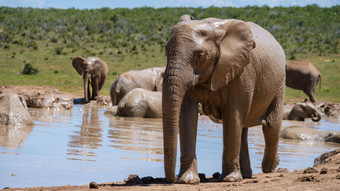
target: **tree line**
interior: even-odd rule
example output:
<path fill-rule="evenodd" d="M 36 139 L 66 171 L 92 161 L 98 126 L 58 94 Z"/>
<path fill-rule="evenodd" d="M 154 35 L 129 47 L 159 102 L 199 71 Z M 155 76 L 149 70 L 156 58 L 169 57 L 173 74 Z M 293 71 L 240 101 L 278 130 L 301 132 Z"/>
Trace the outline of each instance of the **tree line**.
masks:
<path fill-rule="evenodd" d="M 204 8 L 162 8 L 156 9 L 148 7 L 130 9 L 122 8 L 112 9 L 108 8 L 79 10 L 74 8 L 68 9 L 59 9 L 51 8 L 47 9 L 25 8 L 16 8 L 0 7 L 0 48 L 6 49 L 10 49 L 12 45 L 19 45 L 39 51 L 41 44 L 46 44 L 53 43 L 62 45 L 56 53 L 62 53 L 62 47 L 74 49 L 80 46 L 85 48 L 89 45 L 96 46 L 119 48 L 121 47 L 130 48 L 132 52 L 137 47 L 147 50 L 147 46 L 156 45 L 164 46 L 169 38 L 173 26 L 177 21 L 181 15 L 186 14 L 192 15 L 195 19 L 201 19 L 209 17 L 241 19 L 239 20 L 251 21 L 256 23 L 263 27 L 273 34 L 283 47 L 288 58 L 294 59 L 296 54 L 313 54 L 322 55 L 335 54 L 339 53 L 340 29 L 340 6 L 335 6 L 328 8 L 321 8 L 316 5 L 312 5 L 304 7 L 277 7 L 271 8 L 267 6 L 251 6 L 240 8 L 225 7 L 221 8 L 214 7 Z"/>

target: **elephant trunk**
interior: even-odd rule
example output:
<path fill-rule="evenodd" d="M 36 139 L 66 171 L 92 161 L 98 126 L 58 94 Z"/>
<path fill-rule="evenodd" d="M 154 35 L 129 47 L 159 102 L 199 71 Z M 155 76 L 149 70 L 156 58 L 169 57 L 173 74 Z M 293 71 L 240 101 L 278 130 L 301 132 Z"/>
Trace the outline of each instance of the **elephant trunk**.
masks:
<path fill-rule="evenodd" d="M 90 93 L 89 90 L 89 81 L 91 76 L 89 75 L 91 74 L 87 74 L 85 73 L 83 77 L 84 79 L 84 100 L 86 104 L 89 100 Z"/>
<path fill-rule="evenodd" d="M 176 165 L 177 149 L 177 145 L 179 129 L 180 112 L 183 99 L 186 91 L 190 86 L 190 84 L 193 84 L 188 75 L 190 76 L 190 67 L 184 67 L 188 65 L 175 62 L 168 61 L 168 65 L 164 75 L 162 94 L 163 133 L 164 160 L 164 165 L 166 178 L 168 182 L 175 183 L 178 177 L 175 174 Z"/>
<path fill-rule="evenodd" d="M 313 113 L 311 114 L 311 118 L 313 122 L 319 122 L 321 119 L 321 114 L 318 112 Z"/>

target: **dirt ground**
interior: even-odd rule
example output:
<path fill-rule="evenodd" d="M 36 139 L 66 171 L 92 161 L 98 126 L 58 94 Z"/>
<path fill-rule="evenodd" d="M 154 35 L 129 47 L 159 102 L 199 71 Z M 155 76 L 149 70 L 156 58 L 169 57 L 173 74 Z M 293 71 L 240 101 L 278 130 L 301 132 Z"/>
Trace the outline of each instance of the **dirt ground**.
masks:
<path fill-rule="evenodd" d="M 253 175 L 253 179 L 245 179 L 239 182 L 229 183 L 221 182 L 217 182 L 217 179 L 210 177 L 205 178 L 203 175 L 201 178 L 201 183 L 197 185 L 169 184 L 165 182 L 164 178 L 141 177 L 140 179 L 137 175 L 128 177 L 125 181 L 121 182 L 97 183 L 90 183 L 86 185 L 78 186 L 73 186 L 67 185 L 63 186 L 49 187 L 19 188 L 5 188 L 2 190 L 28 190 L 37 191 L 44 190 L 48 191 L 61 190 L 88 190 L 92 189 L 105 190 L 183 190 L 262 190 L 295 190 L 340 190 L 340 149 L 323 157 L 324 163 L 316 166 L 301 170 L 290 172 L 285 169 L 278 169 L 276 172 L 267 174 L 261 173 Z M 320 108 L 323 108 L 325 113 L 331 109 L 337 107 L 336 111 L 339 112 L 338 108 L 339 104 L 325 104 Z M 1 92 L 5 93 L 4 89 L 9 88 L 9 86 L 0 88 Z M 80 95 L 76 95 L 75 98 L 79 98 Z M 44 185 L 44 181 L 39 184 Z M 72 184 L 72 180 L 70 180 L 70 184 Z"/>

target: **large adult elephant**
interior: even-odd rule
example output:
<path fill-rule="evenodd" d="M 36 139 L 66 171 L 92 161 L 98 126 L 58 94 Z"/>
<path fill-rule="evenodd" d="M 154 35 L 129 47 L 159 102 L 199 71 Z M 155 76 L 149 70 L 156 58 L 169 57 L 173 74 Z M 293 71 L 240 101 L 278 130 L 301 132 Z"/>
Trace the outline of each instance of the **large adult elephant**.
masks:
<path fill-rule="evenodd" d="M 123 73 L 118 76 L 113 83 L 110 90 L 110 94 L 113 106 L 118 104 L 121 99 L 130 91 L 136 88 L 141 88 L 152 91 L 162 91 L 163 76 L 165 69 L 165 67 L 151 67 L 153 68 L 149 68 L 141 70 L 131 70 Z"/>
<path fill-rule="evenodd" d="M 321 86 L 321 75 L 317 68 L 311 63 L 310 62 L 300 61 L 287 61 L 286 70 L 286 85 L 291 88 L 301 90 L 308 96 L 311 102 L 315 102 L 314 94 L 316 86 L 320 79 L 320 88 Z"/>
<path fill-rule="evenodd" d="M 219 181 L 239 181 L 244 177 L 252 177 L 248 150 L 247 135 L 249 127 L 262 124 L 265 141 L 265 150 L 261 169 L 266 173 L 274 171 L 280 161 L 277 154 L 279 134 L 281 126 L 285 88 L 285 55 L 281 46 L 269 32 L 254 23 L 231 19 L 225 20 L 214 18 L 208 18 L 203 20 L 185 20 L 177 23 L 173 28 L 171 36 L 166 46 L 167 64 L 164 76 L 162 104 L 163 116 L 164 162 L 166 179 L 170 182 L 187 183 L 194 184 L 200 181 L 197 169 L 196 148 L 197 122 L 198 118 L 197 111 L 197 102 L 202 103 L 203 111 L 214 119 L 220 119 L 223 124 L 223 144 L 222 173 Z M 180 136 L 181 162 L 179 176 L 175 176 L 177 144 L 178 132 Z"/>
<path fill-rule="evenodd" d="M 82 57 L 78 56 L 72 60 L 72 64 L 74 68 L 75 68 L 79 75 L 82 75 L 84 82 L 84 98 L 85 102 L 89 102 L 89 99 L 95 100 L 99 97 L 99 92 L 103 86 L 108 72 L 108 67 L 106 63 L 100 59 L 96 57 L 90 57 L 86 59 Z M 92 88 L 92 98 L 90 94 L 89 84 L 91 84 Z"/>

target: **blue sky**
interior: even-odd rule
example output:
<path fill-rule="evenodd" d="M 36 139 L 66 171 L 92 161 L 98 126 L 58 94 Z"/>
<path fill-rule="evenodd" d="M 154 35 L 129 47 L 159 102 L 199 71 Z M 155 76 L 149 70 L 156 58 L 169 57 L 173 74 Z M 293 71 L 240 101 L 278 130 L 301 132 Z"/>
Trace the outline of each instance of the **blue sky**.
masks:
<path fill-rule="evenodd" d="M 105 7 L 114 8 L 130 8 L 141 7 L 145 6 L 157 8 L 166 7 L 208 7 L 212 6 L 219 7 L 227 6 L 238 7 L 243 7 L 249 5 L 255 5 L 260 6 L 267 5 L 271 7 L 278 6 L 304 6 L 312 4 L 316 4 L 322 7 L 330 7 L 336 5 L 340 5 L 340 0 L 251 0 L 253 1 L 245 0 L 0 0 L 0 6 L 15 7 L 22 7 L 45 8 L 51 8 L 49 7 L 67 9 L 67 8 L 88 9 L 93 9 Z"/>

